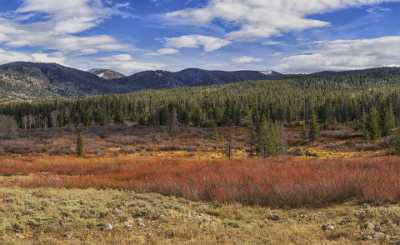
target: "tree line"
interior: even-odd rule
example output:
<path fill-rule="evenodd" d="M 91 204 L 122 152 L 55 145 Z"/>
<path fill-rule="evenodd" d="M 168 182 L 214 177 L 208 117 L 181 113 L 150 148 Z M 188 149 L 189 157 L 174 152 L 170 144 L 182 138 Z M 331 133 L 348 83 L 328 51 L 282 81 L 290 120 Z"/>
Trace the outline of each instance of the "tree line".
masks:
<path fill-rule="evenodd" d="M 351 76 L 338 79 L 326 78 L 323 76 L 306 79 L 293 79 L 285 81 L 269 81 L 247 82 L 234 84 L 194 88 L 183 88 L 168 90 L 151 90 L 130 94 L 126 94 L 69 99 L 53 99 L 28 103 L 12 103 L 0 106 L 0 115 L 10 116 L 15 120 L 18 127 L 23 129 L 61 127 L 75 127 L 96 125 L 121 124 L 128 122 L 148 126 L 167 126 L 171 132 L 175 131 L 172 121 L 184 126 L 207 127 L 221 127 L 238 126 L 251 127 L 259 135 L 276 135 L 280 139 L 278 128 L 286 124 L 302 121 L 305 127 L 305 137 L 314 140 L 318 139 L 320 128 L 328 128 L 338 124 L 344 124 L 363 132 L 366 139 L 375 140 L 388 135 L 393 128 L 397 127 L 400 117 L 400 86 L 388 79 L 370 79 L 364 76 L 357 77 Z M 266 150 L 261 147 L 254 146 L 254 151 L 260 153 Z M 273 150 L 268 146 L 269 151 L 278 152 L 282 150 L 280 146 Z M 254 141 L 262 145 L 263 139 L 254 138 Z"/>
<path fill-rule="evenodd" d="M 360 88 L 356 86 L 339 87 L 335 86 L 320 87 L 318 82 L 313 88 L 309 83 L 305 89 L 295 81 L 263 81 L 199 88 L 186 88 L 162 91 L 147 91 L 125 95 L 101 96 L 68 100 L 59 99 L 30 103 L 21 103 L 4 105 L 0 106 L 0 114 L 13 116 L 17 122 L 19 127 L 24 129 L 37 128 L 62 127 L 80 125 L 86 126 L 130 122 L 150 126 L 166 126 L 168 121 L 168 113 L 175 109 L 177 118 L 181 124 L 189 126 L 209 127 L 230 126 L 251 126 L 264 117 L 268 120 L 284 123 L 299 121 L 310 121 L 313 115 L 317 117 L 323 127 L 338 123 L 353 124 L 359 123 L 364 117 L 370 113 L 371 108 L 376 108 L 380 118 L 393 117 L 396 125 L 400 117 L 400 87 L 390 86 L 369 86 Z"/>

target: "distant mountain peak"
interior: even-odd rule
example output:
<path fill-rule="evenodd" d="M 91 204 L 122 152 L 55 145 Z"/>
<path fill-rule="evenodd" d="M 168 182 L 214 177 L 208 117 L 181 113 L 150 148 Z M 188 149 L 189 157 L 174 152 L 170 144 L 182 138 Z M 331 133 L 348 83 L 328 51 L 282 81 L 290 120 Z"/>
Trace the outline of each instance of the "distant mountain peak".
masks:
<path fill-rule="evenodd" d="M 189 68 L 177 72 L 173 72 L 158 70 L 160 71 L 146 71 L 138 73 L 119 79 L 114 82 L 126 85 L 130 90 L 134 91 L 144 89 L 165 89 L 186 86 L 184 87 L 202 86 L 232 83 L 247 81 L 264 80 L 277 80 L 281 79 L 285 76 L 276 72 L 267 74 L 257 71 L 244 70 L 242 71 L 219 71 L 217 70 L 213 71 L 196 68 Z"/>
<path fill-rule="evenodd" d="M 89 72 L 96 75 L 101 78 L 108 80 L 120 79 L 121 78 L 125 77 L 125 75 L 121 73 L 115 71 L 111 69 L 96 68 L 88 71 Z"/>
<path fill-rule="evenodd" d="M 267 70 L 263 71 L 260 71 L 261 73 L 268 76 L 271 75 L 283 75 L 281 73 L 271 70 Z"/>

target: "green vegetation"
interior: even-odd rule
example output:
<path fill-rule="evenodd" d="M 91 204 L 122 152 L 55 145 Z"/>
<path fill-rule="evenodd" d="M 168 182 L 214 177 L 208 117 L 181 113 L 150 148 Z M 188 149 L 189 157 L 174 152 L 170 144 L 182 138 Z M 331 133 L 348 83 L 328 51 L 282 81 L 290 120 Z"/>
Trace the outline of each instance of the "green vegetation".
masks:
<path fill-rule="evenodd" d="M 374 106 L 370 111 L 369 114 L 366 127 L 368 134 L 367 139 L 374 140 L 376 140 L 380 138 L 381 136 L 381 122 L 380 115 L 378 111 Z"/>
<path fill-rule="evenodd" d="M 318 120 L 317 115 L 314 111 L 311 116 L 310 129 L 309 137 L 311 141 L 317 141 L 320 137 L 320 126 Z"/>
<path fill-rule="evenodd" d="M 383 123 L 383 135 L 386 136 L 390 135 L 391 131 L 396 127 L 396 116 L 392 105 L 390 103 L 385 109 Z"/>
<path fill-rule="evenodd" d="M 168 111 L 168 121 L 167 119 L 168 133 L 171 135 L 173 135 L 177 133 L 178 129 L 178 116 L 177 111 L 175 107 L 174 107 Z"/>
<path fill-rule="evenodd" d="M 255 152 L 252 153 L 258 155 L 265 157 L 270 156 L 274 156 L 285 153 L 286 150 L 284 141 L 285 141 L 283 133 L 282 126 L 277 122 L 270 122 L 263 118 L 262 118 L 255 128 L 254 132 L 252 134 L 252 142 L 254 142 L 254 146 L 252 148 Z"/>
<path fill-rule="evenodd" d="M 400 77 L 389 69 L 385 70 L 343 74 L 335 75 L 323 73 L 311 76 L 302 76 L 280 81 L 269 81 L 247 82 L 225 85 L 219 85 L 207 87 L 183 88 L 167 90 L 151 90 L 128 94 L 89 97 L 69 100 L 52 100 L 30 103 L 19 103 L 0 106 L 0 114 L 13 116 L 20 127 L 25 129 L 54 127 L 102 125 L 113 123 L 118 124 L 127 122 L 148 126 L 164 126 L 172 135 L 179 125 L 185 126 L 204 127 L 239 126 L 250 127 L 258 123 L 262 117 L 271 122 L 278 122 L 282 124 L 305 121 L 305 136 L 313 141 L 318 139 L 320 128 L 326 128 L 338 124 L 349 126 L 363 131 L 367 139 L 375 140 L 388 135 L 398 124 L 400 113 L 400 84 L 396 83 Z"/>
<path fill-rule="evenodd" d="M 85 154 L 85 150 L 84 143 L 82 137 L 81 132 L 79 129 L 78 132 L 76 142 L 76 155 L 79 157 L 83 157 Z"/>

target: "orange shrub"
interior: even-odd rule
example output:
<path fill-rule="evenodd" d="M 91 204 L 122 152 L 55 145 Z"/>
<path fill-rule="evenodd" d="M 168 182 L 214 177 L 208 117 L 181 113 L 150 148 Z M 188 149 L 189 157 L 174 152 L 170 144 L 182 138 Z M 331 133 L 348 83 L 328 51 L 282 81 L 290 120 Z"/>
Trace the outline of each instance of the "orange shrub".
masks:
<path fill-rule="evenodd" d="M 82 159 L 68 158 L 53 158 L 38 160 L 5 161 L 0 163 L 0 174 L 6 175 L 21 174 L 34 174 L 30 178 L 22 179 L 14 183 L 19 186 L 28 187 L 107 188 L 127 189 L 142 192 L 155 192 L 167 195 L 175 195 L 194 200 L 229 202 L 239 202 L 244 204 L 280 206 L 282 205 L 293 206 L 312 204 L 322 204 L 341 201 L 351 198 L 359 198 L 365 201 L 379 202 L 400 201 L 400 158 L 388 157 L 369 159 L 363 158 L 355 159 L 303 160 L 291 158 L 280 158 L 264 160 L 211 161 L 189 160 L 164 160 L 156 158 L 146 157 L 140 158 L 119 157 L 115 158 Z"/>

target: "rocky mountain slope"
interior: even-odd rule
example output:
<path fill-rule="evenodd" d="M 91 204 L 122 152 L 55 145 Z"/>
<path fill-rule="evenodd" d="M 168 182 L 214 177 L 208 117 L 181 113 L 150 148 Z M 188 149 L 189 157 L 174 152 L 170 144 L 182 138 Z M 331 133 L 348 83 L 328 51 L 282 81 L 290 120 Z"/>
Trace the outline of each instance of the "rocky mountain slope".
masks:
<path fill-rule="evenodd" d="M 123 74 L 110 69 L 92 69 L 87 72 L 89 72 L 96 75 L 101 78 L 108 80 L 111 80 L 123 78 L 126 76 Z"/>
<path fill-rule="evenodd" d="M 42 98 L 52 96 L 64 96 L 68 97 L 73 96 L 81 96 L 101 94 L 114 92 L 114 91 L 106 80 L 98 77 L 96 75 L 76 69 L 66 67 L 56 64 L 33 63 L 25 62 L 17 62 L 0 66 L 0 94 L 11 98 L 19 99 Z"/>

